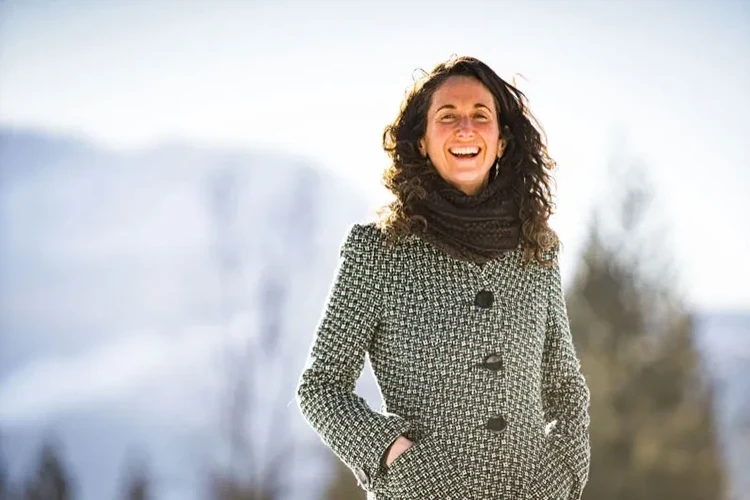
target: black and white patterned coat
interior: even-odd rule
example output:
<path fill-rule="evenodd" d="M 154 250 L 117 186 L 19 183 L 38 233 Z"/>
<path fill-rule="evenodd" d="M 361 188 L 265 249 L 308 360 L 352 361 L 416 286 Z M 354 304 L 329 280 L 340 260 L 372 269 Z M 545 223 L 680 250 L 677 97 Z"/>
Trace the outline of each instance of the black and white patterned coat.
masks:
<path fill-rule="evenodd" d="M 296 394 L 301 413 L 327 446 L 353 471 L 370 500 L 439 499 L 578 500 L 588 477 L 590 454 L 588 427 L 589 392 L 572 342 L 556 250 L 546 254 L 555 264 L 548 269 L 535 261 L 523 268 L 521 247 L 483 265 L 457 260 L 416 237 L 390 248 L 374 224 L 352 226 L 341 249 L 341 258 Z M 381 411 L 375 411 L 353 390 L 368 354 L 385 403 Z M 386 468 L 382 459 L 387 448 L 401 433 L 416 443 Z"/>

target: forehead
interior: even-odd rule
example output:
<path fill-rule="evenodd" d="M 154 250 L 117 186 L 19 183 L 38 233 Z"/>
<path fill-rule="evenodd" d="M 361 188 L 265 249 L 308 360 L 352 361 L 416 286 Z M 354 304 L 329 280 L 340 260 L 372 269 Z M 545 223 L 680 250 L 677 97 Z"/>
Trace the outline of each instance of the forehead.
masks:
<path fill-rule="evenodd" d="M 477 104 L 482 104 L 493 110 L 495 109 L 493 94 L 479 81 L 475 78 L 464 76 L 451 76 L 436 89 L 432 97 L 431 109 L 436 109 L 442 106 L 451 104 L 457 106 L 473 106 Z"/>

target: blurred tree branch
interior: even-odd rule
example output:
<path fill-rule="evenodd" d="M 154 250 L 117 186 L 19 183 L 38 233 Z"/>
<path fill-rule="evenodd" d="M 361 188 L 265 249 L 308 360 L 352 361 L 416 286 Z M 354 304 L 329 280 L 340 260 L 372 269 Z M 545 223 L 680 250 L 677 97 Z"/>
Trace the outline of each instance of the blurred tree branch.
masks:
<path fill-rule="evenodd" d="M 268 214 L 270 225 L 275 229 L 269 237 L 257 227 L 261 220 L 242 219 L 240 206 L 243 199 L 243 174 L 238 166 L 228 165 L 217 171 L 211 179 L 211 214 L 216 236 L 216 254 L 219 271 L 221 294 L 220 320 L 228 340 L 225 361 L 229 390 L 224 405 L 228 451 L 227 470 L 213 474 L 210 487 L 214 498 L 225 500 L 252 500 L 278 498 L 289 486 L 288 478 L 281 476 L 305 450 L 305 445 L 295 444 L 295 435 L 290 431 L 292 411 L 287 404 L 297 373 L 290 369 L 289 348 L 292 344 L 284 342 L 284 335 L 288 331 L 287 312 L 290 308 L 292 277 L 289 270 L 294 263 L 308 262 L 313 256 L 316 213 L 317 173 L 302 174 L 290 187 L 291 196 Z M 257 327 L 245 332 L 232 331 L 231 324 L 237 313 L 249 307 L 242 303 L 251 262 L 256 272 L 254 292 Z M 261 236 L 252 242 L 260 247 L 248 248 L 242 236 L 249 231 Z M 246 261 L 249 255 L 257 256 L 254 261 Z"/>

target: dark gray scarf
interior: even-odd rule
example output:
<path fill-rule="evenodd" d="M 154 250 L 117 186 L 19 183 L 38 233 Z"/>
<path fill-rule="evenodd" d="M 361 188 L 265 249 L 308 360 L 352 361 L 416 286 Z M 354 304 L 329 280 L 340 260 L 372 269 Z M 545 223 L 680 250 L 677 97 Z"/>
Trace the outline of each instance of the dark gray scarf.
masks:
<path fill-rule="evenodd" d="M 521 223 L 519 213 L 519 208 L 511 193 L 511 185 L 512 177 L 509 169 L 505 167 L 499 175 L 492 176 L 487 186 L 475 195 L 469 196 L 446 182 L 436 172 L 427 179 L 424 184 L 427 194 L 425 199 L 416 200 L 411 203 L 411 214 L 424 217 L 426 224 L 425 230 L 417 235 L 456 259 L 480 263 L 484 263 L 518 247 L 519 243 Z"/>

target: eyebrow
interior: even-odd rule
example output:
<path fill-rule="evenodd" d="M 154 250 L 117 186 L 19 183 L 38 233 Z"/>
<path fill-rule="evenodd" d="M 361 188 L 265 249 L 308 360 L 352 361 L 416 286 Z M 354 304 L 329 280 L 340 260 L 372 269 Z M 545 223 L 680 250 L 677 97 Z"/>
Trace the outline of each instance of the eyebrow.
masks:
<path fill-rule="evenodd" d="M 457 109 L 455 105 L 449 104 L 445 104 L 436 110 L 435 113 L 437 113 L 442 110 L 445 109 Z M 491 112 L 491 108 L 484 104 L 480 103 L 476 103 L 474 106 L 475 109 L 480 108 L 484 108 Z"/>

